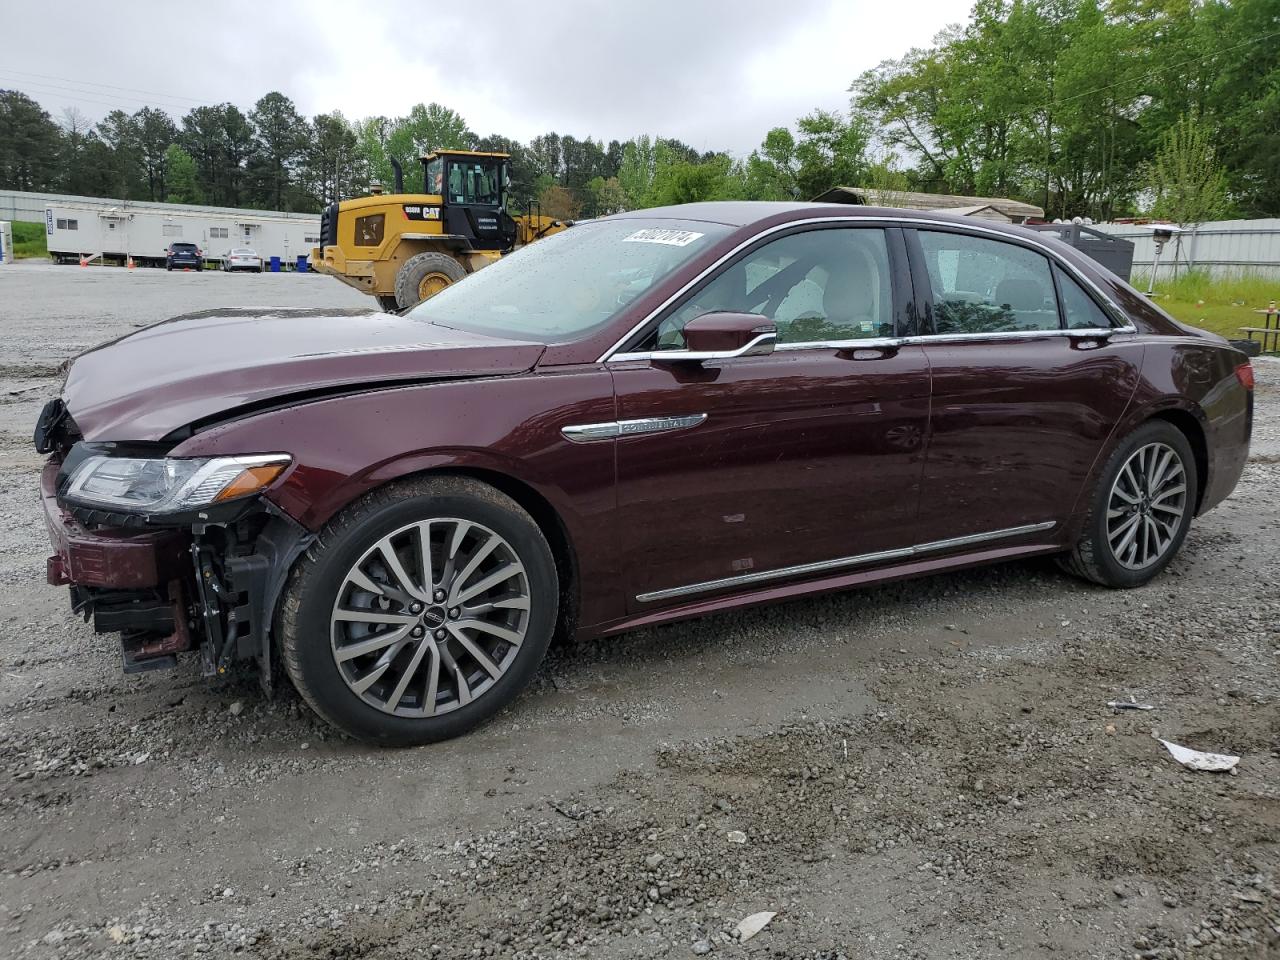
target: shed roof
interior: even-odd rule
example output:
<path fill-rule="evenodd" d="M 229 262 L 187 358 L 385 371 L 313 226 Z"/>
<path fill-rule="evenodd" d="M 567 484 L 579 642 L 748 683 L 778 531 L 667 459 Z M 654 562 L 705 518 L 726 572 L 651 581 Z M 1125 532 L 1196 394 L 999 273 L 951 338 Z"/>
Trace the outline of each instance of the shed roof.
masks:
<path fill-rule="evenodd" d="M 832 188 L 813 199 L 817 202 L 827 202 L 894 207 L 922 210 L 945 210 L 963 214 L 971 209 L 990 207 L 1015 221 L 1043 217 L 1045 210 L 1035 205 L 1006 198 L 971 197 L 967 196 L 841 186 Z"/>

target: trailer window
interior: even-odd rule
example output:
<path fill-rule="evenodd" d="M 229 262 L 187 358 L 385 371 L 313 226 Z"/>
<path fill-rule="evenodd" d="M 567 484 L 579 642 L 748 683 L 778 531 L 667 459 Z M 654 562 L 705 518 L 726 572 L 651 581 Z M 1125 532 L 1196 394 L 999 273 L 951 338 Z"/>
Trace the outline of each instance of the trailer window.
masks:
<path fill-rule="evenodd" d="M 211 227 L 209 230 L 209 235 L 211 239 L 223 239 L 228 238 L 229 234 L 228 228 L 224 227 Z"/>
<path fill-rule="evenodd" d="M 78 230 L 78 220 L 74 219 L 67 219 L 59 218 L 56 222 L 57 229 L 64 230 Z"/>
<path fill-rule="evenodd" d="M 163 236 L 168 236 L 175 237 L 184 235 L 183 234 L 182 224 L 162 224 L 162 232 Z"/>
<path fill-rule="evenodd" d="M 379 214 L 361 217 L 355 219 L 355 246 L 377 246 L 382 243 L 384 232 L 385 214 Z"/>

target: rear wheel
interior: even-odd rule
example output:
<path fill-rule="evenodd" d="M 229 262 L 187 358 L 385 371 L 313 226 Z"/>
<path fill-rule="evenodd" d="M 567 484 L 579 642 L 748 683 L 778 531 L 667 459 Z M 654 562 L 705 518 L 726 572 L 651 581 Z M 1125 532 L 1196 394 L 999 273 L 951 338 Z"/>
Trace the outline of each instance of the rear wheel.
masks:
<path fill-rule="evenodd" d="M 434 477 L 398 484 L 373 492 L 331 521 L 291 575 L 280 613 L 279 631 L 286 670 L 303 697 L 323 718 L 358 739 L 386 745 L 414 745 L 442 740 L 468 731 L 513 699 L 532 676 L 545 651 L 556 621 L 559 585 L 551 551 L 539 528 L 520 506 L 500 492 L 470 478 Z"/>
<path fill-rule="evenodd" d="M 403 264 L 397 274 L 395 286 L 395 298 L 400 309 L 407 309 L 430 297 L 466 276 L 466 271 L 458 261 L 448 255 L 437 252 L 426 252 L 415 255 Z"/>
<path fill-rule="evenodd" d="M 1071 573 L 1110 587 L 1137 587 L 1151 580 L 1173 559 L 1186 536 L 1194 511 L 1199 483 L 1195 459 L 1185 435 L 1173 425 L 1159 420 L 1146 423 L 1123 441 L 1108 460 L 1092 498 L 1091 507 L 1082 538 L 1062 563 Z"/>

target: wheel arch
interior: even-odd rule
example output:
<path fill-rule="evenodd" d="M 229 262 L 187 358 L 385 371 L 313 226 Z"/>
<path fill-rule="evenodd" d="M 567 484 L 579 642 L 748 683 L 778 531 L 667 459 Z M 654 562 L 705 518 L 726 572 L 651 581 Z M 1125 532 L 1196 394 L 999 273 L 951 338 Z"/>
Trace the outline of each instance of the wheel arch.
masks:
<path fill-rule="evenodd" d="M 358 494 L 331 511 L 330 517 L 346 509 L 359 499 L 387 486 L 429 477 L 451 476 L 466 477 L 487 484 L 508 496 L 528 513 L 545 537 L 552 551 L 560 587 L 560 601 L 556 629 L 556 640 L 571 639 L 576 631 L 580 605 L 579 562 L 573 536 L 560 511 L 545 494 L 528 481 L 493 465 L 446 461 L 427 465 L 402 462 L 393 466 L 385 465 L 368 478 L 374 482 L 362 486 Z"/>
<path fill-rule="evenodd" d="M 1186 438 L 1193 452 L 1197 474 L 1196 500 L 1193 513 L 1198 516 L 1208 485 L 1209 459 L 1206 434 L 1203 423 L 1190 410 L 1179 407 L 1170 407 L 1153 412 L 1143 422 L 1161 420 L 1169 423 L 1181 432 Z"/>

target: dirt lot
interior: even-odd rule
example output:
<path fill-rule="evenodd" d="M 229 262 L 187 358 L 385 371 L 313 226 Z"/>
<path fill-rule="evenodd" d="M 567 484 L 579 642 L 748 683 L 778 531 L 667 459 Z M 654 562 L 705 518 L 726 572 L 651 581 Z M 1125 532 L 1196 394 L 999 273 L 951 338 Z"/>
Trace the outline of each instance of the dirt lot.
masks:
<path fill-rule="evenodd" d="M 381 753 L 334 736 L 288 692 L 267 703 L 249 678 L 210 687 L 191 666 L 138 678 L 120 675 L 118 646 L 70 615 L 64 590 L 47 587 L 30 429 L 60 361 L 83 347 L 173 313 L 223 304 L 361 304 L 361 299 L 323 277 L 190 275 L 27 265 L 0 268 L 0 584 L 0 952 L 21 957 L 596 957 L 1175 957 L 1280 957 L 1280 362 L 1259 361 L 1254 456 L 1234 497 L 1195 524 L 1180 559 L 1150 587 L 1123 593 L 1082 585 L 1045 562 L 1027 562 L 713 618 L 553 653 L 532 690 L 478 734 L 434 748 Z M 1174 764 L 1152 734 L 1243 757 L 1235 774 L 1194 773 Z M 748 944 L 729 936 L 742 917 L 765 909 L 778 915 Z M 1133 697 L 1157 708 L 1115 713 L 1106 701 Z"/>

